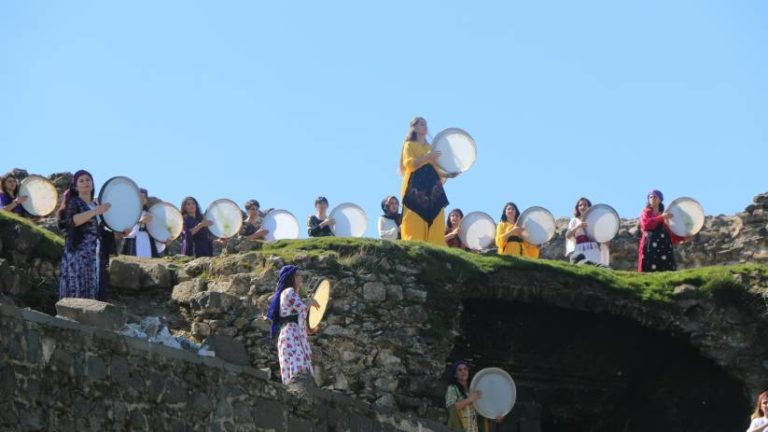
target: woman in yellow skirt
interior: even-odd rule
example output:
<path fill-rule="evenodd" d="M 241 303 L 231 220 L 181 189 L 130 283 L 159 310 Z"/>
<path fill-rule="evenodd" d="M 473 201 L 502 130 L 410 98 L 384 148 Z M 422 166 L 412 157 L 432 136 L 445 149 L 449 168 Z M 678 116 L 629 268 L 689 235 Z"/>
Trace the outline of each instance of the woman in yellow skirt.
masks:
<path fill-rule="evenodd" d="M 497 226 L 496 239 L 499 255 L 503 255 L 522 256 L 530 258 L 538 258 L 540 253 L 539 247 L 525 241 L 521 236 L 525 229 L 516 225 L 517 219 L 520 213 L 518 207 L 512 202 L 507 202 L 504 207 L 500 222 Z"/>
<path fill-rule="evenodd" d="M 432 149 L 426 138 L 428 129 L 426 120 L 420 117 L 416 117 L 411 121 L 409 130 L 403 145 L 400 162 L 400 171 L 403 176 L 403 181 L 401 190 L 403 209 L 401 228 L 401 239 L 406 240 L 424 241 L 435 245 L 446 246 L 444 209 L 449 204 L 443 188 L 444 183 L 449 176 L 442 174 L 435 162 L 441 153 Z"/>

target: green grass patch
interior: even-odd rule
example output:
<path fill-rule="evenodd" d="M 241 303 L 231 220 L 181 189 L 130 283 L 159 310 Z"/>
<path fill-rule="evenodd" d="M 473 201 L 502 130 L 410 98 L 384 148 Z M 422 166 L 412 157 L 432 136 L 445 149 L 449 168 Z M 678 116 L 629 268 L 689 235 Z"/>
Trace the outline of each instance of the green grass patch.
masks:
<path fill-rule="evenodd" d="M 34 248 L 33 252 L 35 256 L 52 260 L 60 260 L 63 252 L 64 241 L 61 237 L 54 233 L 39 227 L 29 220 L 18 216 L 12 213 L 4 211 L 0 211 L 0 229 L 8 234 L 10 230 L 21 224 L 22 229 L 27 229 L 33 232 L 39 238 Z"/>

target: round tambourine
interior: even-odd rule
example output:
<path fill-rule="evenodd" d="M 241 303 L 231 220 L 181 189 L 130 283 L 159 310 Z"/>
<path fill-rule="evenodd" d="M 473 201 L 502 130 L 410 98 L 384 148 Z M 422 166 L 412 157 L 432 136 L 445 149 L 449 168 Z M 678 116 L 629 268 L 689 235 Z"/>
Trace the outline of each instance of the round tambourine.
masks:
<path fill-rule="evenodd" d="M 239 207 L 234 201 L 227 199 L 218 199 L 209 205 L 205 212 L 204 218 L 212 222 L 212 225 L 207 229 L 215 236 L 221 238 L 230 238 L 237 234 L 242 226 L 243 218 L 242 213 Z"/>
<path fill-rule="evenodd" d="M 180 236 L 183 230 L 183 217 L 180 211 L 172 204 L 165 202 L 158 202 L 150 207 L 148 211 L 152 216 L 151 221 L 146 226 L 148 232 L 152 238 L 158 241 L 163 242 L 174 240 Z"/>
<path fill-rule="evenodd" d="M 49 215 L 54 212 L 58 203 L 58 192 L 52 182 L 43 177 L 35 175 L 30 175 L 20 182 L 18 196 L 27 196 L 27 199 L 22 205 L 25 211 L 34 216 L 44 217 Z"/>
<path fill-rule="evenodd" d="M 470 169 L 476 160 L 477 152 L 476 144 L 473 138 L 464 130 L 457 128 L 448 128 L 438 133 L 433 140 L 433 149 L 441 153 L 436 162 L 439 167 L 445 172 L 449 174 L 460 174 L 465 172 Z"/>
<path fill-rule="evenodd" d="M 526 241 L 537 246 L 547 242 L 555 235 L 556 227 L 555 219 L 550 211 L 542 207 L 536 206 L 529 208 L 522 212 L 517 221 L 516 225 L 525 228 L 521 236 Z"/>
<path fill-rule="evenodd" d="M 481 250 L 486 249 L 494 244 L 496 231 L 496 224 L 491 216 L 483 212 L 472 212 L 463 217 L 460 225 L 459 236 L 463 244 L 471 250 Z"/>
<path fill-rule="evenodd" d="M 115 232 L 121 232 L 132 229 L 138 223 L 143 211 L 143 207 L 140 190 L 136 183 L 128 177 L 120 176 L 115 176 L 106 181 L 100 190 L 98 200 L 100 204 L 111 204 L 110 209 L 101 216 L 106 226 Z"/>
<path fill-rule="evenodd" d="M 269 242 L 286 239 L 298 239 L 300 234 L 300 226 L 298 221 L 294 215 L 285 210 L 270 210 L 264 217 L 262 221 L 262 228 L 268 230 L 268 232 L 263 239 Z"/>
<path fill-rule="evenodd" d="M 616 210 L 611 206 L 604 204 L 597 204 L 590 207 L 584 216 L 584 220 L 588 224 L 586 230 L 587 236 L 592 240 L 598 243 L 604 243 L 610 241 L 617 235 L 620 225 L 620 219 Z"/>
<path fill-rule="evenodd" d="M 505 416 L 511 411 L 515 404 L 516 400 L 516 386 L 511 376 L 502 369 L 493 367 L 480 370 L 473 378 L 470 385 L 470 392 L 480 391 L 481 395 L 481 399 L 474 402 L 474 406 L 478 413 L 487 418 L 494 419 L 498 416 Z"/>
<path fill-rule="evenodd" d="M 335 207 L 328 216 L 335 221 L 331 228 L 334 235 L 338 237 L 363 237 L 368 227 L 368 219 L 364 210 L 358 205 L 351 203 L 342 203 Z"/>
<path fill-rule="evenodd" d="M 686 197 L 681 197 L 672 201 L 667 208 L 666 211 L 670 216 L 668 225 L 671 231 L 675 234 L 681 237 L 690 237 L 698 233 L 704 225 L 705 219 L 704 209 L 699 202 L 692 198 Z"/>

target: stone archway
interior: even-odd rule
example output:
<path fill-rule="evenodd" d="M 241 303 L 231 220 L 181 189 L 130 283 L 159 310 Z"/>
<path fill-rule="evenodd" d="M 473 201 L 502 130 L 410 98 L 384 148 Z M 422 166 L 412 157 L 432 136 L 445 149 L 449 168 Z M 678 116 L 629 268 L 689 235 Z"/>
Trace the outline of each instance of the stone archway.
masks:
<path fill-rule="evenodd" d="M 607 314 L 564 309 L 556 306 L 484 299 L 467 299 L 461 319 L 461 336 L 456 339 L 451 358 L 471 358 L 476 367 L 499 366 L 510 372 L 518 384 L 520 405 L 504 427 L 519 427 L 518 416 L 527 416 L 529 426 L 533 417 L 538 415 L 542 431 L 574 432 L 697 431 L 718 431 L 739 429 L 748 416 L 748 405 L 742 385 L 711 360 L 703 356 L 685 340 L 645 327 L 630 319 Z"/>

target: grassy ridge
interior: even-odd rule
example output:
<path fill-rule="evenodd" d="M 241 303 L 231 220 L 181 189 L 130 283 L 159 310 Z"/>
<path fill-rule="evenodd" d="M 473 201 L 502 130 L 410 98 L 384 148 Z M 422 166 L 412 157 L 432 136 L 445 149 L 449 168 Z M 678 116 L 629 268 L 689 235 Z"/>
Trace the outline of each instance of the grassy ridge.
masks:
<path fill-rule="evenodd" d="M 315 239 L 279 242 L 265 245 L 263 253 L 280 256 L 288 260 L 300 253 L 312 256 L 318 256 L 331 251 L 348 260 L 356 256 L 371 255 L 382 257 L 393 263 L 420 268 L 426 286 L 438 286 L 457 281 L 481 281 L 490 274 L 503 270 L 533 272 L 543 275 L 549 274 L 596 282 L 610 289 L 618 290 L 648 301 L 671 302 L 675 287 L 686 284 L 698 287 L 699 295 L 710 296 L 720 291 L 739 289 L 745 290 L 756 289 L 762 292 L 768 292 L 768 266 L 761 264 L 744 264 L 728 266 L 714 266 L 659 273 L 641 273 L 626 271 L 616 271 L 587 266 L 577 266 L 563 261 L 535 260 L 506 256 L 474 254 L 455 249 L 439 248 L 427 244 L 412 242 L 395 242 L 367 239 L 345 239 L 328 237 Z"/>
<path fill-rule="evenodd" d="M 21 225 L 35 234 L 39 238 L 34 248 L 33 253 L 35 256 L 52 260 L 60 260 L 61 258 L 64 245 L 64 240 L 59 236 L 49 231 L 39 227 L 32 222 L 15 214 L 0 210 L 0 231 L 5 233 L 4 238 L 12 240 L 12 235 L 9 231 L 20 225 Z"/>

